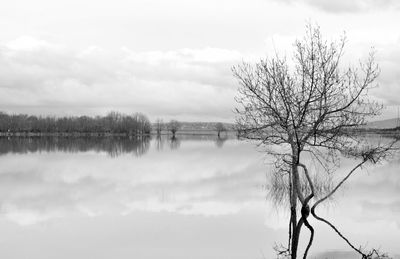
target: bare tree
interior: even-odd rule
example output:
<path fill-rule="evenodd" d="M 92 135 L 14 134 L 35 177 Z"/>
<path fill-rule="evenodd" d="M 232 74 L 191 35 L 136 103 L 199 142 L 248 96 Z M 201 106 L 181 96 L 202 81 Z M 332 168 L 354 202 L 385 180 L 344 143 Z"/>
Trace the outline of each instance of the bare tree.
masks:
<path fill-rule="evenodd" d="M 340 64 L 346 40 L 344 36 L 338 42 L 328 42 L 323 39 L 318 26 L 307 25 L 304 38 L 295 42 L 293 59 L 289 61 L 275 53 L 274 58 L 262 60 L 255 64 L 244 63 L 233 68 L 233 72 L 240 84 L 239 93 L 236 99 L 239 106 L 236 110 L 238 127 L 242 137 L 253 140 L 266 147 L 268 152 L 276 158 L 276 174 L 287 190 L 290 207 L 289 238 L 287 247 L 277 249 L 279 254 L 296 258 L 301 230 L 304 225 L 310 232 L 310 238 L 302 258 L 306 258 L 314 237 L 314 229 L 308 221 L 310 213 L 314 218 L 327 224 L 365 259 L 374 255 L 355 247 L 332 223 L 316 214 L 316 207 L 332 196 L 341 185 L 358 169 L 368 162 L 376 163 L 387 157 L 393 145 L 369 145 L 367 140 L 356 136 L 355 131 L 366 122 L 366 119 L 379 114 L 382 106 L 369 99 L 367 93 L 370 88 L 376 86 L 375 81 L 379 73 L 379 69 L 374 60 L 374 52 L 370 53 L 366 61 L 360 63 L 360 68 L 341 68 Z M 352 170 L 328 192 L 324 194 L 316 192 L 314 175 L 322 175 L 335 170 L 340 153 L 359 159 Z M 321 164 L 318 171 L 310 169 L 310 161 L 305 154 Z"/>
<path fill-rule="evenodd" d="M 171 130 L 172 136 L 173 134 L 172 138 L 175 138 L 175 135 L 177 131 L 181 128 L 181 123 L 176 120 L 172 120 L 168 123 L 167 127 L 170 132 Z"/>
<path fill-rule="evenodd" d="M 218 138 L 220 138 L 220 133 L 226 131 L 226 129 L 223 123 L 220 122 L 216 123 L 215 128 L 215 129 L 217 132 Z"/>

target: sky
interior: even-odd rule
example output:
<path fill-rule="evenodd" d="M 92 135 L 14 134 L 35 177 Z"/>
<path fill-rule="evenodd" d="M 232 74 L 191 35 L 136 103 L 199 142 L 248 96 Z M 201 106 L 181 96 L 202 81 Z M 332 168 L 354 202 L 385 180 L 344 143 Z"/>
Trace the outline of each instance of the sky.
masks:
<path fill-rule="evenodd" d="M 238 84 L 231 72 L 231 67 L 243 61 L 254 62 L 277 51 L 285 56 L 292 53 L 294 40 L 303 36 L 306 22 L 318 23 L 326 40 L 336 40 L 345 32 L 348 40 L 345 50 L 344 64 L 357 65 L 359 60 L 366 57 L 372 46 L 377 51 L 376 58 L 382 71 L 378 80 L 379 87 L 370 91 L 372 97 L 387 106 L 379 120 L 397 117 L 397 108 L 400 104 L 400 2 L 395 0 L 297 0 L 168 0 L 84 0 L 35 0 L 14 0 L 2 3 L 0 10 L 0 110 L 5 112 L 60 116 L 81 115 L 103 115 L 112 110 L 128 113 L 143 112 L 152 120 L 159 118 L 166 120 L 175 119 L 189 121 L 216 121 L 233 122 L 235 117 L 234 111 Z"/>

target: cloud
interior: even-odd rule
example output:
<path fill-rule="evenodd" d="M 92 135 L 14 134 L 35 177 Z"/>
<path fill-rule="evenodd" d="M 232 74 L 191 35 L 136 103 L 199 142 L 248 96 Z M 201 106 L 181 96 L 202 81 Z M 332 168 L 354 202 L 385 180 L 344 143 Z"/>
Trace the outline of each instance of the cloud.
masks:
<path fill-rule="evenodd" d="M 32 37 L 26 36 L 22 36 L 5 44 L 5 47 L 12 51 L 33 51 L 43 49 L 50 49 L 54 50 L 57 49 L 61 49 L 62 47 L 61 45 L 53 44 L 42 40 L 36 39 Z"/>
<path fill-rule="evenodd" d="M 378 80 L 381 87 L 374 94 L 384 100 L 387 105 L 400 105 L 400 101 L 398 97 L 400 96 L 400 39 L 396 42 L 383 45 L 378 47 L 377 60 L 380 66 L 381 70 L 380 76 Z"/>
<path fill-rule="evenodd" d="M 3 69 L 0 79 L 1 109 L 16 112 L 40 113 L 61 115 L 68 114 L 98 114 L 114 108 L 123 112 L 143 112 L 152 116 L 175 117 L 179 119 L 205 120 L 232 120 L 233 99 L 236 88 L 230 68 L 241 59 L 242 55 L 236 51 L 214 48 L 192 49 L 181 49 L 173 51 L 158 51 L 136 52 L 125 47 L 117 51 L 108 51 L 96 46 L 91 46 L 80 51 L 29 37 L 22 37 L 0 46 L 0 64 Z"/>
<path fill-rule="evenodd" d="M 400 5 L 398 1 L 392 0 L 386 0 L 382 1 L 378 0 L 353 0 L 355 1 L 341 0 L 332 1 L 328 0 L 302 0 L 301 3 L 308 5 L 320 10 L 331 13 L 349 13 L 370 11 L 384 9 L 392 9 L 394 8 L 399 9 Z M 287 3 L 294 3 L 297 1 L 291 0 L 286 0 Z"/>
<path fill-rule="evenodd" d="M 379 67 L 380 73 L 376 81 L 378 87 L 370 90 L 369 94 L 385 105 L 390 106 L 395 106 L 400 105 L 400 101 L 398 97 L 400 94 L 400 38 L 400 34 L 394 34 L 391 39 L 385 39 L 385 35 L 380 35 L 380 39 L 374 45 L 372 42 L 364 43 L 369 40 L 366 38 L 351 45 L 347 48 L 345 48 L 345 58 L 343 64 L 350 64 L 356 67 L 359 60 L 364 61 L 368 53 L 372 51 L 375 52 L 375 60 Z M 395 113 L 391 112 L 391 118 L 397 116 L 397 109 Z"/>
<path fill-rule="evenodd" d="M 47 115 L 79 115 L 83 114 L 92 115 L 104 114 L 111 110 L 116 110 L 127 113 L 142 112 L 150 116 L 153 120 L 158 117 L 168 120 L 174 118 L 181 120 L 196 120 L 233 121 L 234 115 L 232 111 L 235 106 L 234 98 L 237 90 L 237 83 L 231 72 L 231 67 L 245 59 L 255 59 L 235 50 L 208 47 L 195 49 L 188 48 L 166 51 L 135 51 L 126 47 L 116 50 L 108 50 L 95 45 L 80 49 L 69 48 L 63 45 L 24 36 L 4 44 L 0 45 L 0 65 L 2 69 L 0 79 L 0 110 L 12 113 L 25 113 Z M 379 81 L 381 88 L 370 93 L 388 105 L 399 105 L 396 96 L 400 96 L 399 79 L 400 47 L 398 42 L 382 43 L 378 46 L 378 61 L 382 69 Z M 291 51 L 291 37 L 278 37 L 273 37 L 277 46 L 288 46 L 285 51 Z M 351 48 L 347 53 L 354 53 Z M 361 49 L 368 50 L 363 45 Z"/>

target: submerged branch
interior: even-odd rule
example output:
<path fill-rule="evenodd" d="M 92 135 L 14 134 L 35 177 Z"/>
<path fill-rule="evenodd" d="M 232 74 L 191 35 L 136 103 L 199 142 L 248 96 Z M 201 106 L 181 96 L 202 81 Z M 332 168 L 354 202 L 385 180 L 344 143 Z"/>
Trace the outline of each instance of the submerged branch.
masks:
<path fill-rule="evenodd" d="M 359 249 L 354 246 L 339 230 L 331 223 L 327 220 L 323 218 L 316 215 L 315 211 L 315 207 L 313 206 L 311 210 L 311 214 L 318 220 L 323 222 L 330 226 L 344 241 L 345 239 L 345 241 L 350 247 L 361 255 L 362 255 L 362 258 L 368 258 L 366 254 L 365 254 Z"/>
<path fill-rule="evenodd" d="M 306 259 L 308 254 L 309 250 L 310 249 L 313 242 L 314 234 L 314 229 L 308 221 L 306 217 L 304 220 L 305 227 L 306 226 L 310 231 L 310 236 L 308 244 L 304 253 L 303 259 Z"/>

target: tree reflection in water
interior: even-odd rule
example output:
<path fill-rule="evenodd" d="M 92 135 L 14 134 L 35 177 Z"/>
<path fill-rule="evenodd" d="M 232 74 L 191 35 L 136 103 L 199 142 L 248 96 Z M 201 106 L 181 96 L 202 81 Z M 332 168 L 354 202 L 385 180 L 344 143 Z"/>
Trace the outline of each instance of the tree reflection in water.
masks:
<path fill-rule="evenodd" d="M 170 140 L 170 149 L 173 150 L 178 149 L 180 146 L 180 141 L 177 137 L 173 136 Z"/>
<path fill-rule="evenodd" d="M 11 153 L 18 153 L 49 152 L 53 152 L 57 151 L 73 153 L 78 152 L 86 152 L 90 151 L 101 152 L 105 152 L 112 157 L 116 157 L 124 153 L 131 153 L 136 156 L 140 156 L 144 154 L 149 150 L 150 144 L 150 137 L 9 137 L 11 138 L 3 137 L 0 140 L 0 155 Z"/>
<path fill-rule="evenodd" d="M 11 153 L 18 154 L 41 152 L 53 152 L 57 151 L 70 153 L 95 151 L 96 152 L 105 152 L 112 157 L 116 157 L 124 153 L 131 153 L 137 156 L 143 155 L 149 150 L 152 137 L 148 136 L 142 137 L 64 137 L 45 137 L 0 137 L 0 155 Z M 164 136 L 154 136 L 154 144 L 157 151 L 160 151 L 164 149 L 165 144 L 172 150 L 181 148 L 180 147 L 182 140 L 198 141 L 215 141 L 216 146 L 221 148 L 228 137 L 220 138 L 216 140 L 214 136 L 188 135 L 181 135 L 178 137 L 172 138 L 166 135 Z"/>
<path fill-rule="evenodd" d="M 219 137 L 215 140 L 215 144 L 218 148 L 222 148 L 225 142 L 228 138 L 226 136 L 224 137 Z"/>

